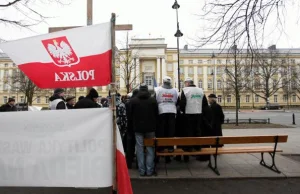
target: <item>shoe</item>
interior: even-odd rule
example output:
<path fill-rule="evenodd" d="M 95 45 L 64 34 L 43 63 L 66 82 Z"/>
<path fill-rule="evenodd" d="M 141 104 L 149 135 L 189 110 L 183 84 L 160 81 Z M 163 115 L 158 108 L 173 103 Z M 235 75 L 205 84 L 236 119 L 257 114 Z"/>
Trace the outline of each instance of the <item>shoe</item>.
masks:
<path fill-rule="evenodd" d="M 141 175 L 140 173 L 140 177 L 145 177 L 146 175 L 146 173 L 142 173 Z"/>
<path fill-rule="evenodd" d="M 157 176 L 157 173 L 155 172 L 145 175 L 148 177 Z"/>

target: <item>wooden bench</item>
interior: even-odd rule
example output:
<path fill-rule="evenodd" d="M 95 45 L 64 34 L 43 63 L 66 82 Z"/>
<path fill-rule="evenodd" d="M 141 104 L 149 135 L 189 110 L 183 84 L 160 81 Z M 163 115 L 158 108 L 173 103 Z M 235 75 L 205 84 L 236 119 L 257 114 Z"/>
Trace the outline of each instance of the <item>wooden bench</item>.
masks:
<path fill-rule="evenodd" d="M 144 144 L 146 146 L 151 146 L 155 147 L 155 152 L 156 156 L 164 156 L 187 155 L 212 155 L 214 159 L 214 167 L 212 164 L 210 156 L 208 166 L 218 175 L 220 175 L 217 164 L 218 155 L 223 154 L 231 154 L 254 153 L 261 153 L 261 159 L 260 164 L 265 167 L 277 173 L 281 173 L 276 166 L 275 162 L 275 158 L 276 152 L 282 152 L 282 150 L 277 148 L 277 143 L 283 143 L 287 142 L 288 136 L 286 135 L 269 135 L 267 136 L 235 136 L 211 137 L 175 138 L 161 138 L 145 139 Z M 166 150 L 158 152 L 157 149 L 159 147 L 164 147 L 167 146 L 213 146 L 210 148 L 203 148 L 199 151 L 187 152 L 180 148 L 176 148 L 173 153 L 170 153 Z M 266 164 L 264 157 L 264 153 L 269 153 L 272 158 L 272 164 L 270 165 Z M 254 146 L 236 147 L 225 147 L 229 144 L 255 144 Z M 274 143 L 274 146 L 259 146 L 256 144 L 261 144 L 263 143 Z M 226 145 L 223 147 L 218 147 L 221 145 Z"/>

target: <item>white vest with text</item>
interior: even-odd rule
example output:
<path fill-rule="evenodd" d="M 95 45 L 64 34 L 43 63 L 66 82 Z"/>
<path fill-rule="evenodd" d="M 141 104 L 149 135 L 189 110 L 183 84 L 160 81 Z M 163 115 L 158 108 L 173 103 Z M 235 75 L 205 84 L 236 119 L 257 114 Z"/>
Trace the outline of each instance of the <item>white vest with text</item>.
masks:
<path fill-rule="evenodd" d="M 201 88 L 193 87 L 186 87 L 182 89 L 186 98 L 186 102 L 185 113 L 188 114 L 201 114 L 202 112 L 202 105 L 204 94 L 203 90 Z"/>
<path fill-rule="evenodd" d="M 56 110 L 56 108 L 58 104 L 59 103 L 63 101 L 62 99 L 58 99 L 51 101 L 49 104 L 49 106 L 50 110 Z M 67 105 L 66 108 L 67 110 Z"/>
<path fill-rule="evenodd" d="M 156 90 L 156 99 L 158 104 L 159 114 L 170 113 L 175 113 L 176 115 L 176 105 L 178 97 L 178 93 L 176 89 L 172 88 L 173 89 L 166 89 L 162 87 L 161 87 Z"/>

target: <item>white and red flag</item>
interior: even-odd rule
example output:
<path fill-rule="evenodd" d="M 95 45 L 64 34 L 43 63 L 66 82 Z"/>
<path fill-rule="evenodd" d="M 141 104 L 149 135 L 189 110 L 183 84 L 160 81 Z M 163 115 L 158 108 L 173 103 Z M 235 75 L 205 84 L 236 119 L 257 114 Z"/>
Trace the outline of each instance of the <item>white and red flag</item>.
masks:
<path fill-rule="evenodd" d="M 31 80 L 40 88 L 74 87 L 101 86 L 111 84 L 111 57 L 112 53 L 111 38 L 111 22 L 101 24 L 62 31 L 23 39 L 14 41 L 7 42 L 0 44 L 0 47 L 29 78 Z"/>

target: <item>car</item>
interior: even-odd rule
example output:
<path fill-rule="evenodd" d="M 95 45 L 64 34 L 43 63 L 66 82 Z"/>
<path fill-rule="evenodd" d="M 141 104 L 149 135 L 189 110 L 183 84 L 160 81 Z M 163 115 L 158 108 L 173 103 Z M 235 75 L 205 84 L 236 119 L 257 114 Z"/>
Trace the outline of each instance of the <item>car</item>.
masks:
<path fill-rule="evenodd" d="M 278 103 L 269 103 L 269 104 L 264 106 L 259 109 L 264 110 L 278 110 L 282 109 L 282 105 L 281 107 Z"/>

